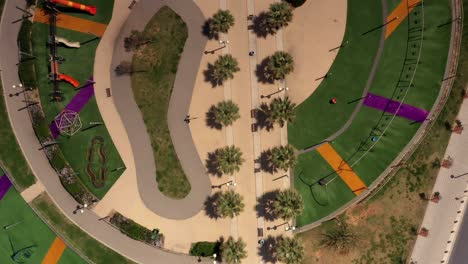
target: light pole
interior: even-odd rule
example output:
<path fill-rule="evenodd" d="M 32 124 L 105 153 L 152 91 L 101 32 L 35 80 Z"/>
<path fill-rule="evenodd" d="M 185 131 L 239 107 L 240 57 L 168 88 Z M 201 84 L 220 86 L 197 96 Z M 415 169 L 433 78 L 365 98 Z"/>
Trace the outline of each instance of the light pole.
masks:
<path fill-rule="evenodd" d="M 229 187 L 231 186 L 234 187 L 238 184 L 232 180 L 229 181 L 224 183 L 223 183 L 219 185 L 212 185 L 212 189 L 217 188 L 221 189 L 223 185 L 224 186 L 225 185 Z"/>
<path fill-rule="evenodd" d="M 289 90 L 289 87 L 280 87 L 279 86 L 278 91 L 272 93 L 267 95 L 263 95 L 259 96 L 263 99 L 264 98 L 269 98 L 267 99 L 271 98 L 272 95 L 277 94 L 283 91 L 285 91 L 285 92 Z"/>
<path fill-rule="evenodd" d="M 204 54 L 208 54 L 209 53 L 214 54 L 215 51 L 220 50 L 226 47 L 228 47 L 226 46 L 230 43 L 229 42 L 228 40 L 219 40 L 219 44 L 223 45 L 222 46 L 218 48 L 212 50 L 206 51 L 204 51 Z"/>
<path fill-rule="evenodd" d="M 294 231 L 296 228 L 296 226 L 291 226 L 287 221 L 287 225 L 285 227 L 285 231 L 290 231 L 288 230 Z"/>

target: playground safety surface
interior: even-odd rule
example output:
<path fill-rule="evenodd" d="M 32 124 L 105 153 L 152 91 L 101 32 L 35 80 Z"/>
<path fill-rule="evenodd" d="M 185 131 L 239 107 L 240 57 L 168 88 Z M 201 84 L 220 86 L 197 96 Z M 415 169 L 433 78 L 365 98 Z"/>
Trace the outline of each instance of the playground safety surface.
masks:
<path fill-rule="evenodd" d="M 101 37 L 104 33 L 106 29 L 107 25 L 89 20 L 76 17 L 64 14 L 58 14 L 57 17 L 57 24 L 56 22 L 57 27 L 63 28 L 84 33 L 91 34 Z M 49 17 L 45 11 L 45 10 L 36 7 L 34 17 L 34 22 L 49 24 Z"/>

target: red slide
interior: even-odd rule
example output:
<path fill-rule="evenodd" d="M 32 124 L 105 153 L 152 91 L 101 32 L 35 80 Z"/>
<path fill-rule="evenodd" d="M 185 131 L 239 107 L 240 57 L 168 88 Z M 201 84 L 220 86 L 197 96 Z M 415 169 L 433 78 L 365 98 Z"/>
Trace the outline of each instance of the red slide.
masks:
<path fill-rule="evenodd" d="M 97 10 L 95 6 L 89 6 L 78 3 L 72 1 L 64 0 L 51 0 L 52 3 L 54 3 L 66 6 L 77 9 L 85 11 L 92 15 L 95 15 Z"/>
<path fill-rule="evenodd" d="M 63 80 L 69 83 L 75 88 L 77 88 L 79 86 L 79 82 L 70 76 L 65 74 L 59 74 L 58 77 L 59 80 Z"/>

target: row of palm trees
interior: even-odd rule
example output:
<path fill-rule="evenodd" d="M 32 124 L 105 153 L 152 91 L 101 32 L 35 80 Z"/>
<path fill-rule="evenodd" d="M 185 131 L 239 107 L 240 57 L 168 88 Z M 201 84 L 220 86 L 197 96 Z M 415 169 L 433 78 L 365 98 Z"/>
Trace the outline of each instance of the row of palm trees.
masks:
<path fill-rule="evenodd" d="M 270 204 L 270 210 L 277 217 L 287 221 L 301 214 L 304 207 L 302 197 L 297 191 L 288 189 L 278 192 Z M 294 61 L 291 55 L 279 50 L 267 58 L 265 64 L 257 74 L 267 80 L 271 81 L 283 79 L 294 70 Z M 265 18 L 260 25 L 264 31 L 270 34 L 275 34 L 280 29 L 288 25 L 292 18 L 292 9 L 286 2 L 273 3 L 264 15 Z M 239 171 L 244 161 L 241 150 L 234 146 L 227 146 L 214 151 L 217 171 L 224 174 L 232 174 Z M 220 55 L 213 65 L 209 65 L 209 73 L 213 86 L 222 84 L 226 81 L 234 78 L 234 74 L 240 70 L 238 62 L 231 54 Z M 215 203 L 216 214 L 224 218 L 232 218 L 240 214 L 245 208 L 242 195 L 230 190 L 220 193 Z M 283 127 L 286 123 L 294 120 L 294 104 L 286 97 L 273 99 L 267 108 L 267 122 Z M 300 240 L 295 238 L 280 238 L 275 249 L 276 257 L 279 261 L 288 264 L 301 263 L 304 257 L 304 248 Z M 292 145 L 273 147 L 269 152 L 268 160 L 272 168 L 286 171 L 290 168 L 295 166 L 297 162 Z M 238 105 L 227 99 L 210 108 L 214 120 L 220 127 L 231 125 L 240 118 Z M 246 244 L 242 239 L 234 240 L 231 236 L 221 247 L 223 259 L 226 263 L 240 263 L 247 255 L 245 248 Z M 220 10 L 207 22 L 209 34 L 216 37 L 221 33 L 228 33 L 229 29 L 235 24 L 235 19 L 229 10 Z M 259 110 L 264 112 L 264 108 Z"/>
<path fill-rule="evenodd" d="M 302 196 L 297 191 L 288 189 L 287 190 L 279 191 L 271 202 L 269 200 L 269 208 L 265 208 L 269 211 L 276 217 L 287 221 L 301 214 L 304 207 Z M 232 190 L 230 190 L 220 193 L 215 203 L 215 207 L 217 215 L 223 218 L 233 218 L 241 213 L 244 209 L 245 205 L 242 196 Z"/>
<path fill-rule="evenodd" d="M 294 109 L 296 104 L 291 102 L 289 98 L 285 96 L 285 98 L 274 98 L 266 108 L 267 122 L 272 124 L 277 123 L 281 128 L 288 122 L 290 123 L 294 121 L 295 117 Z M 231 125 L 240 118 L 239 107 L 237 104 L 230 100 L 222 101 L 216 105 L 211 107 L 209 111 L 213 113 L 213 117 L 214 121 L 221 126 L 227 126 Z M 265 112 L 265 109 L 258 109 L 258 111 Z"/>
<path fill-rule="evenodd" d="M 283 237 L 279 237 L 275 248 L 275 252 L 276 258 L 283 263 L 288 264 L 298 264 L 303 262 L 304 258 L 304 247 L 301 240 L 297 238 Z M 230 264 L 233 263 L 241 263 L 241 260 L 247 257 L 247 253 L 245 249 L 246 243 L 240 238 L 236 240 L 230 236 L 227 241 L 221 245 L 221 249 L 223 261 Z"/>
<path fill-rule="evenodd" d="M 282 51 L 277 51 L 267 58 L 265 67 L 259 67 L 261 70 L 257 72 L 259 79 L 263 79 L 269 82 L 272 82 L 276 80 L 281 80 L 294 71 L 294 62 L 293 58 L 289 53 Z M 234 73 L 240 71 L 237 60 L 231 54 L 227 54 L 223 55 L 220 55 L 213 65 L 209 65 L 210 70 L 208 70 L 210 79 L 213 85 L 213 86 L 222 85 L 226 81 L 234 78 Z"/>
<path fill-rule="evenodd" d="M 284 2 L 280 2 L 271 4 L 268 11 L 264 14 L 265 18 L 262 22 L 260 26 L 266 31 L 271 34 L 274 34 L 280 29 L 287 26 L 292 20 L 293 16 L 292 9 L 290 5 Z M 228 33 L 229 29 L 235 24 L 235 20 L 233 16 L 229 10 L 219 10 L 208 22 L 208 28 L 209 32 L 212 36 L 216 36 L 220 33 Z"/>
<path fill-rule="evenodd" d="M 223 148 L 217 149 L 214 153 L 216 172 L 219 173 L 231 175 L 236 172 L 240 171 L 240 167 L 245 160 L 244 159 L 241 151 L 238 147 L 231 145 Z M 296 156 L 294 152 L 294 148 L 290 145 L 284 146 L 277 146 L 264 153 L 267 155 L 268 167 L 271 167 L 275 172 L 279 169 L 286 171 L 291 168 L 292 168 L 297 164 L 297 160 Z"/>

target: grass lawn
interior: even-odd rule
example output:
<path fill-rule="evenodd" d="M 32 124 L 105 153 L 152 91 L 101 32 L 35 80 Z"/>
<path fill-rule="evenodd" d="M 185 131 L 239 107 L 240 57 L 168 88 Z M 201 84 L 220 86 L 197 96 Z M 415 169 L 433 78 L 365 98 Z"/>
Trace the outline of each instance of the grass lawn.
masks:
<path fill-rule="evenodd" d="M 0 124 L 2 124 L 0 127 L 0 161 L 11 173 L 15 175 L 15 182 L 19 185 L 20 191 L 32 185 L 36 182 L 36 178 L 32 173 L 16 140 L 16 138 L 12 130 L 6 109 L 5 103 L 3 95 L 3 89 L 0 81 L 0 92 L 1 96 L 0 101 Z"/>
<path fill-rule="evenodd" d="M 39 211 L 41 215 L 51 223 L 61 235 L 67 239 L 76 248 L 81 252 L 86 255 L 89 259 L 95 263 L 100 263 L 104 264 L 111 263 L 116 263 L 123 264 L 132 262 L 124 257 L 100 243 L 72 223 L 67 217 L 62 214 L 52 201 L 47 194 L 43 193 L 32 201 L 32 205 Z"/>
<path fill-rule="evenodd" d="M 336 254 L 320 247 L 321 234 L 327 230 L 334 227 L 336 223 L 330 222 L 312 230 L 299 234 L 305 243 L 306 251 L 306 263 L 354 263 L 358 264 L 389 263 L 405 263 L 408 257 L 416 239 L 415 231 L 421 224 L 427 204 L 427 202 L 419 199 L 419 193 L 425 192 L 429 195 L 439 170 L 439 165 L 444 156 L 445 150 L 451 133 L 445 127 L 444 122 L 453 123 L 463 100 L 463 93 L 468 81 L 468 76 L 460 76 L 456 81 L 446 104 L 438 119 L 428 134 L 404 167 L 400 169 L 385 187 L 371 199 L 347 211 L 343 218 L 361 235 L 361 240 L 355 250 L 346 255 Z M 468 41 L 462 41 L 461 54 L 459 64 L 458 73 L 468 72 Z M 465 23 L 464 36 L 468 33 L 468 29 Z M 464 0 L 464 5 L 468 5 L 468 0 Z"/>
<path fill-rule="evenodd" d="M 112 170 L 124 166 L 119 154 L 116 149 L 105 126 L 103 125 L 84 131 L 81 131 L 70 137 L 64 136 L 60 136 L 58 140 L 65 157 L 89 190 L 99 198 L 103 197 L 123 172 L 123 170 L 113 171 Z M 36 69 L 38 73 L 38 80 L 43 110 L 49 123 L 60 113 L 76 93 L 73 87 L 67 83 L 61 82 L 60 87 L 64 94 L 64 99 L 61 103 L 49 102 L 49 93 L 53 88 L 47 77 L 49 64 L 48 59 L 48 54 L 49 50 L 46 44 L 48 33 L 48 25 L 38 23 L 34 23 L 33 28 L 33 41 L 34 53 L 37 57 L 36 62 Z M 64 63 L 60 65 L 60 72 L 70 75 L 76 79 L 83 85 L 93 75 L 94 55 L 98 42 L 97 40 L 86 44 L 77 49 L 61 47 L 58 50 L 58 54 L 66 59 Z M 98 135 L 104 139 L 104 149 L 107 159 L 107 172 L 105 185 L 101 188 L 97 188 L 93 186 L 86 171 L 87 163 L 87 154 L 88 150 L 91 146 L 91 140 Z M 94 96 L 91 99 L 80 112 L 81 121 L 84 129 L 90 126 L 90 122 L 103 122 Z M 64 29 L 58 28 L 57 35 L 68 39 L 72 41 L 77 41 L 82 42 L 93 38 L 94 36 Z"/>
<path fill-rule="evenodd" d="M 346 131 L 333 141 L 333 146 L 336 150 L 347 162 L 365 183 L 369 185 L 383 172 L 412 138 L 421 124 L 409 120 L 397 117 L 392 121 L 390 116 L 384 116 L 382 112 L 374 109 L 363 106 L 350 126 Z M 443 77 L 448 50 L 449 39 L 445 33 L 441 31 L 441 36 L 429 33 L 423 44 L 424 48 L 426 42 L 432 43 L 421 52 L 422 63 L 418 66 L 415 78 L 415 85 L 408 90 L 406 102 L 420 107 L 427 105 L 426 109 L 430 109 L 437 96 L 436 87 L 440 88 L 440 81 Z M 401 72 L 410 72 L 404 65 L 406 52 L 408 25 L 407 20 L 400 25 L 386 41 L 380 63 L 370 92 L 389 97 L 407 92 L 396 91 L 396 87 L 401 77 Z M 424 7 L 426 25 L 432 25 L 437 28 L 437 20 L 444 8 L 449 8 L 446 1 Z M 372 137 L 379 134 L 389 125 L 385 133 L 373 147 Z M 315 174 L 324 175 L 329 172 L 329 168 L 325 169 L 320 167 L 315 169 Z M 322 216 L 322 213 L 308 213 L 304 215 L 314 216 Z M 329 211 L 314 206 L 311 210 L 320 210 Z M 305 186 L 295 185 L 300 190 Z M 373 131 L 376 126 L 381 131 Z M 319 218 L 309 218 L 311 222 Z M 323 160 L 319 155 L 316 159 Z M 345 203 L 341 202 L 336 208 Z M 431 65 L 444 65 L 434 67 Z M 434 57 L 433 54 L 441 54 Z M 417 105 L 415 99 L 419 100 Z M 427 61 L 425 55 L 428 55 Z"/>
<path fill-rule="evenodd" d="M 156 167 L 156 178 L 160 191 L 169 197 L 177 199 L 181 199 L 189 193 L 191 188 L 178 159 L 171 138 L 167 123 L 167 112 L 179 61 L 188 34 L 186 25 L 181 18 L 168 7 L 162 7 L 145 27 L 144 34 L 155 41 L 138 49 L 133 59 L 133 67 L 138 70 L 145 70 L 146 72 L 132 74 L 132 86 L 135 99 L 142 113 L 152 144 Z"/>
<path fill-rule="evenodd" d="M 0 263 L 14 263 L 11 258 L 14 252 L 29 246 L 36 246 L 33 255 L 28 263 L 41 263 L 49 248 L 56 236 L 52 230 L 44 223 L 41 220 L 27 204 L 12 186 L 0 203 L 0 225 L 3 227 L 14 224 L 19 222 L 19 224 L 6 230 L 2 228 L 0 234 Z M 72 250 L 67 247 L 60 259 L 60 263 L 86 263 Z M 0 174 L 4 173 L 0 169 Z"/>
<path fill-rule="evenodd" d="M 367 0 L 348 1 L 347 24 L 343 41 L 349 41 L 349 44 L 340 50 L 330 70 L 332 75 L 322 81 L 322 82 L 313 94 L 296 108 L 296 119 L 294 123 L 288 125 L 288 132 L 289 142 L 297 148 L 302 149 L 320 142 L 341 128 L 348 119 L 355 108 L 355 104 L 345 103 L 361 97 L 377 51 L 381 33 L 381 29 L 372 32 L 363 36 L 364 32 L 382 24 L 381 1 Z M 329 99 L 336 97 L 339 103 L 335 105 L 329 104 Z"/>
<path fill-rule="evenodd" d="M 314 151 L 299 156 L 297 165 L 295 169 L 294 186 L 301 194 L 304 201 L 304 210 L 302 214 L 296 218 L 296 225 L 303 226 L 328 215 L 350 200 L 355 197 L 351 190 L 320 155 L 318 152 Z M 318 180 L 327 176 L 328 181 L 334 179 L 326 188 L 317 184 Z"/>

